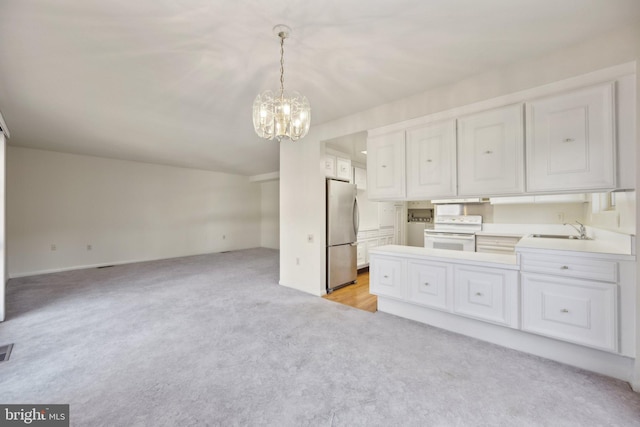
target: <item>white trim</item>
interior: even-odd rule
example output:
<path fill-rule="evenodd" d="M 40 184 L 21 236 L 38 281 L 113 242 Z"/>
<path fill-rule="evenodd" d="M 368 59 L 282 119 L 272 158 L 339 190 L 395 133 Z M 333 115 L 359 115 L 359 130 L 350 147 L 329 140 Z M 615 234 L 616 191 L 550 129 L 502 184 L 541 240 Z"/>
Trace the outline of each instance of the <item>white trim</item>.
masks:
<path fill-rule="evenodd" d="M 505 327 L 478 321 L 412 304 L 378 296 L 378 311 L 406 318 L 467 336 L 552 360 L 623 380 L 631 383 L 634 379 L 634 359 L 620 355 L 552 339 Z"/>
<path fill-rule="evenodd" d="M 7 139 L 10 138 L 10 133 L 5 121 L 4 120 L 4 119 L 1 112 L 0 113 L 0 127 Z"/>
<path fill-rule="evenodd" d="M 249 179 L 250 182 L 263 182 L 267 181 L 278 180 L 279 178 L 279 171 L 268 173 L 258 175 L 250 176 Z"/>
<path fill-rule="evenodd" d="M 577 76 L 529 89 L 474 103 L 428 115 L 415 118 L 367 131 L 369 137 L 422 125 L 437 121 L 454 118 L 469 114 L 517 103 L 524 102 L 570 90 L 577 89 L 582 87 L 599 83 L 605 83 L 636 72 L 636 62 L 626 63 Z"/>
<path fill-rule="evenodd" d="M 216 252 L 197 253 L 159 258 L 144 258 L 132 260 L 105 262 L 95 264 L 79 265 L 68 267 L 57 268 L 18 273 L 16 274 L 9 274 L 9 279 L 41 275 L 69 271 L 95 268 L 109 266 L 124 265 L 145 262 L 149 262 L 167 260 L 177 258 L 205 255 L 226 252 L 230 252 L 243 250 L 252 248 L 240 248 L 236 249 L 233 249 Z"/>

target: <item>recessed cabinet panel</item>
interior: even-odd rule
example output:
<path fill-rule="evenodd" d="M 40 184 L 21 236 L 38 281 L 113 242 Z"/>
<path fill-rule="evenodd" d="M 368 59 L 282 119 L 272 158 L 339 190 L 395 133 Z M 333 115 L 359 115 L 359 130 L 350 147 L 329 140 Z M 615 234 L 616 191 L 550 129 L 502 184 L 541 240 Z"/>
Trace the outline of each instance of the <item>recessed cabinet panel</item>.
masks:
<path fill-rule="evenodd" d="M 458 195 L 483 195 L 511 194 L 524 192 L 524 129 L 522 113 L 522 104 L 518 104 L 473 114 L 458 119 Z"/>
<path fill-rule="evenodd" d="M 617 280 L 618 263 L 614 261 L 571 256 L 556 256 L 533 254 L 523 254 L 521 257 L 521 270 L 524 271 L 555 275 L 565 277 L 573 277 L 599 281 L 616 282 Z"/>
<path fill-rule="evenodd" d="M 603 283 L 578 279 L 556 277 L 531 273 L 522 273 L 522 329 L 531 332 L 609 351 L 618 351 L 617 317 L 617 285 L 612 283 Z"/>
<path fill-rule="evenodd" d="M 552 144 L 547 145 L 549 153 L 548 160 L 547 173 L 551 175 L 571 173 L 584 173 L 588 172 L 589 166 L 589 156 L 587 128 L 588 120 L 588 111 L 585 105 L 578 107 L 560 111 L 550 112 L 548 119 L 549 123 L 549 141 L 560 141 L 560 143 Z"/>
<path fill-rule="evenodd" d="M 368 138 L 367 143 L 367 183 L 368 197 L 371 199 L 403 199 L 405 195 L 405 150 L 404 131 L 400 131 Z"/>
<path fill-rule="evenodd" d="M 443 122 L 438 122 L 407 130 L 407 198 L 425 198 L 446 197 L 456 195 L 456 147 L 455 120 L 450 120 Z"/>
<path fill-rule="evenodd" d="M 370 266 L 370 291 L 374 294 L 397 298 L 404 298 L 403 285 L 405 279 L 403 276 L 403 267 L 404 261 L 401 259 L 390 258 L 372 255 Z"/>
<path fill-rule="evenodd" d="M 339 179 L 346 180 L 352 183 L 352 175 L 351 160 L 346 158 L 336 157 L 336 177 Z"/>
<path fill-rule="evenodd" d="M 517 310 L 518 280 L 518 271 L 504 270 L 481 267 L 463 266 L 456 266 L 454 272 L 454 313 L 516 328 L 518 324 Z"/>
<path fill-rule="evenodd" d="M 527 191 L 582 190 L 592 190 L 614 188 L 616 183 L 615 176 L 615 146 L 614 83 L 607 83 L 533 101 L 526 104 L 527 135 Z"/>
<path fill-rule="evenodd" d="M 336 157 L 331 155 L 325 155 L 324 162 L 324 167 L 325 175 L 328 177 L 335 177 L 336 175 Z"/>
<path fill-rule="evenodd" d="M 409 261 L 408 265 L 409 285 L 409 301 L 429 307 L 444 310 L 450 310 L 452 303 L 448 295 L 449 283 L 452 277 L 451 266 L 446 264 L 430 262 Z"/>

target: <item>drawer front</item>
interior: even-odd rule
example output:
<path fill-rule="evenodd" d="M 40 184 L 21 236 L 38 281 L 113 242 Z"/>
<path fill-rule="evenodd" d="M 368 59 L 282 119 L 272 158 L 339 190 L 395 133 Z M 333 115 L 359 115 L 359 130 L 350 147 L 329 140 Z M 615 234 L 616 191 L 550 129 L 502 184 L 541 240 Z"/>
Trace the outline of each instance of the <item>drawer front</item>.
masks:
<path fill-rule="evenodd" d="M 395 258 L 372 255 L 370 258 L 370 293 L 378 295 L 387 296 L 400 299 L 404 298 L 403 283 L 405 282 L 403 272 L 404 260 Z"/>
<path fill-rule="evenodd" d="M 408 261 L 409 290 L 408 299 L 414 303 L 433 308 L 450 311 L 452 304 L 451 298 L 448 294 L 452 277 L 452 267 L 448 264 L 416 261 Z"/>
<path fill-rule="evenodd" d="M 516 328 L 518 327 L 518 271 L 512 271 L 478 267 L 456 266 L 454 272 L 454 313 Z"/>
<path fill-rule="evenodd" d="M 614 352 L 618 352 L 617 309 L 617 285 L 566 278 L 560 278 L 528 273 L 523 273 L 522 278 L 522 290 L 523 330 L 583 345 Z"/>
<path fill-rule="evenodd" d="M 584 278 L 592 280 L 611 282 L 617 282 L 617 274 L 618 266 L 616 261 L 601 260 L 588 258 L 565 256 L 555 256 L 528 254 L 522 254 L 521 259 L 521 270 L 527 272 L 550 274 L 562 277 L 567 277 Z"/>
<path fill-rule="evenodd" d="M 520 237 L 512 236 L 490 236 L 476 235 L 476 252 L 492 253 L 507 254 L 511 254 L 515 253 L 515 246 L 520 239 Z"/>

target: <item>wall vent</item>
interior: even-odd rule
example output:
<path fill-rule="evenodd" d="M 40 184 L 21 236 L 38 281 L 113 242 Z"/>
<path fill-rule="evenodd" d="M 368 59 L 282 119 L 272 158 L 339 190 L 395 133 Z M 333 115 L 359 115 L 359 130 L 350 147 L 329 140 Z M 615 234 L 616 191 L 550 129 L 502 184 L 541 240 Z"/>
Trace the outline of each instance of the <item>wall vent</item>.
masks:
<path fill-rule="evenodd" d="M 14 344 L 10 344 L 6 345 L 0 346 L 0 362 L 3 362 L 9 360 L 9 356 L 10 356 L 13 345 Z"/>

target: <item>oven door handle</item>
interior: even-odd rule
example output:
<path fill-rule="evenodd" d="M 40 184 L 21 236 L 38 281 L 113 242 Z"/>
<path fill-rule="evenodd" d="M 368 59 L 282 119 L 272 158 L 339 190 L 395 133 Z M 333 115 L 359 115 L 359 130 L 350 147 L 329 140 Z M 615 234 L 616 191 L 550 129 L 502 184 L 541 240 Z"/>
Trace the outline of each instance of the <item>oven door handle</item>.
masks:
<path fill-rule="evenodd" d="M 466 240 L 473 240 L 475 239 L 475 235 L 455 235 L 445 234 L 447 235 L 439 234 L 435 234 L 425 233 L 425 237 L 444 239 Z"/>

